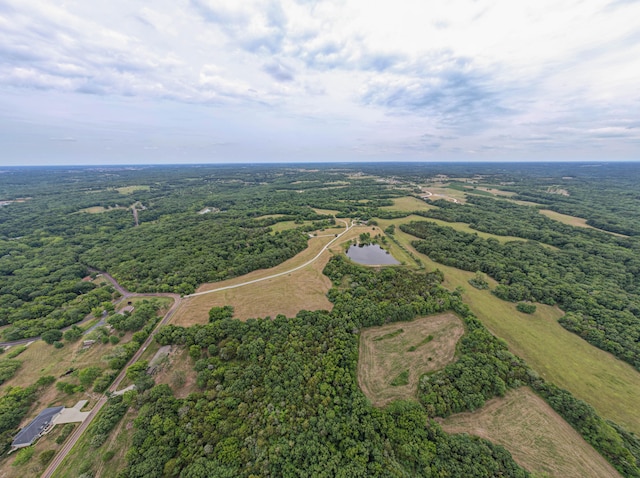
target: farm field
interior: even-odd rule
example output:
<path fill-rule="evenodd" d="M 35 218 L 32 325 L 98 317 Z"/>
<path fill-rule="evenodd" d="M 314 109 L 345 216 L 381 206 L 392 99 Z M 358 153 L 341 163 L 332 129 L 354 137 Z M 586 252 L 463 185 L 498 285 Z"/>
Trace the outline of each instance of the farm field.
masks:
<path fill-rule="evenodd" d="M 421 318 L 408 322 L 400 322 L 364 329 L 360 336 L 358 364 L 358 383 L 365 394 L 371 401 L 374 406 L 383 406 L 395 399 L 410 399 L 415 397 L 419 377 L 425 373 L 440 369 L 453 360 L 457 342 L 464 332 L 464 327 L 461 321 L 455 314 L 449 313 Z M 400 384 L 393 384 L 402 374 L 406 377 Z"/>
<path fill-rule="evenodd" d="M 640 433 L 640 417 L 637 411 L 637 398 L 640 394 L 640 374 L 629 365 L 617 359 L 612 355 L 594 347 L 576 335 L 563 328 L 557 321 L 564 313 L 556 307 L 537 304 L 537 310 L 532 316 L 516 311 L 516 304 L 504 301 L 496 297 L 488 290 L 477 290 L 467 282 L 475 274 L 431 261 L 428 257 L 417 252 L 410 244 L 415 238 L 396 228 L 395 236 L 405 247 L 422 260 L 427 270 L 440 269 L 445 275 L 444 286 L 451 290 L 461 286 L 464 290 L 463 298 L 477 317 L 498 337 L 504 339 L 512 352 L 526 360 L 529 365 L 546 379 L 559 386 L 568 390 L 576 396 L 592 405 L 600 415 L 621 424 L 636 434 Z M 397 226 L 411 218 L 389 221 Z M 496 282 L 488 278 L 491 288 L 495 288 Z"/>
<path fill-rule="evenodd" d="M 119 210 L 126 209 L 128 208 L 122 207 L 112 207 L 106 208 L 102 206 L 95 206 L 93 207 L 85 208 L 78 211 L 80 213 L 98 214 L 114 210 Z"/>
<path fill-rule="evenodd" d="M 176 325 L 187 326 L 208 321 L 208 311 L 215 306 L 230 305 L 234 307 L 234 317 L 242 320 L 267 316 L 274 317 L 279 314 L 294 316 L 301 310 L 332 310 L 332 305 L 326 295 L 331 286 L 331 281 L 321 273 L 332 253 L 326 251 L 317 261 L 289 274 L 250 285 L 194 297 L 186 298 L 171 320 Z M 280 273 L 299 266 L 315 257 L 325 245 L 331 241 L 335 235 L 345 229 L 327 229 L 316 237 L 310 238 L 307 249 L 287 261 L 273 268 L 254 271 L 244 276 L 216 283 L 205 284 L 199 288 L 198 292 L 230 286 Z M 331 251 L 338 252 L 344 243 L 356 237 L 363 232 L 370 232 L 373 236 L 381 230 L 369 227 L 359 226 L 352 229 L 330 247 Z"/>
<path fill-rule="evenodd" d="M 385 206 L 380 209 L 386 210 L 395 211 L 419 211 L 433 209 L 436 207 L 421 199 L 417 198 L 413 196 L 407 196 L 393 199 L 393 206 Z"/>
<path fill-rule="evenodd" d="M 493 238 L 502 243 L 513 241 L 519 241 L 524 242 L 525 240 L 521 238 L 513 236 L 502 236 L 475 230 L 471 228 L 468 224 L 459 222 L 448 222 L 443 220 L 432 218 L 423 217 L 418 215 L 411 215 L 404 218 L 390 220 L 376 219 L 382 229 L 384 229 L 391 224 L 395 224 L 396 226 L 413 221 L 426 221 L 433 222 L 439 225 L 451 227 L 456 230 L 472 234 L 476 234 L 480 237 L 485 238 Z"/>
<path fill-rule="evenodd" d="M 611 232 L 602 230 L 589 225 L 585 219 L 556 212 L 551 210 L 542 209 L 538 212 L 552 219 L 565 224 L 573 226 L 599 230 L 620 237 L 628 237 L 621 234 Z"/>
<path fill-rule="evenodd" d="M 116 188 L 114 189 L 120 193 L 120 194 L 127 195 L 131 194 L 136 191 L 148 191 L 150 190 L 150 186 L 146 185 L 131 185 L 133 186 L 129 186 Z"/>
<path fill-rule="evenodd" d="M 532 472 L 547 476 L 561 478 L 595 478 L 620 476 L 614 468 L 541 398 L 526 386 L 515 390 L 511 390 L 503 397 L 490 400 L 482 408 L 471 413 L 456 414 L 444 420 L 442 424 L 443 429 L 449 433 L 466 433 L 487 439 L 506 448 L 520 465 Z"/>

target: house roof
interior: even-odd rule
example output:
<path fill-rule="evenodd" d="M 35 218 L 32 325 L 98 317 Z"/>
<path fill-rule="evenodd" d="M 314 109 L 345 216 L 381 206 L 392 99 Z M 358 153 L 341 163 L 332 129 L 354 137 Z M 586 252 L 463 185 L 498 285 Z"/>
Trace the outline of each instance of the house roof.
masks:
<path fill-rule="evenodd" d="M 59 405 L 58 407 L 54 407 L 45 409 L 16 435 L 12 443 L 12 447 L 29 446 L 37 439 L 45 428 L 51 423 L 53 419 L 64 407 Z"/>

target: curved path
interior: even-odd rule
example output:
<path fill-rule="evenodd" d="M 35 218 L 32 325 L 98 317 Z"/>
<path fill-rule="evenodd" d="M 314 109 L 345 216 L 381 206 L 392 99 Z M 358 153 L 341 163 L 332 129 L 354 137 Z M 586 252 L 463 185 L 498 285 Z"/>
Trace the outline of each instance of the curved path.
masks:
<path fill-rule="evenodd" d="M 92 421 L 106 403 L 109 394 L 115 393 L 126 374 L 127 368 L 137 361 L 151 343 L 159 327 L 167 323 L 182 303 L 182 298 L 179 294 L 167 293 L 132 293 L 124 288 L 108 273 L 100 271 L 94 271 L 102 274 L 122 296 L 120 301 L 133 297 L 170 297 L 174 299 L 174 304 L 160 321 L 138 350 L 122 369 L 105 394 L 101 396 L 87 417 L 72 434 L 57 453 L 41 477 L 46 478 L 51 478 L 59 466 L 74 446 L 82 434 L 89 426 Z M 240 287 L 263 281 L 282 276 L 301 269 L 316 261 L 329 247 L 352 228 L 354 224 L 340 219 L 345 225 L 345 230 L 324 246 L 317 255 L 303 264 L 289 270 L 258 279 L 248 281 L 238 284 L 184 296 L 186 298 Z"/>
<path fill-rule="evenodd" d="M 184 296 L 184 298 L 188 298 L 222 291 L 237 288 L 267 280 L 283 276 L 301 269 L 313 263 L 336 241 L 350 230 L 354 225 L 353 223 L 349 224 L 347 221 L 339 220 L 346 225 L 345 230 L 336 236 L 321 249 L 318 254 L 308 261 L 299 266 L 293 268 L 282 272 L 265 277 L 248 281 L 238 284 L 222 287 L 201 292 L 199 292 Z"/>

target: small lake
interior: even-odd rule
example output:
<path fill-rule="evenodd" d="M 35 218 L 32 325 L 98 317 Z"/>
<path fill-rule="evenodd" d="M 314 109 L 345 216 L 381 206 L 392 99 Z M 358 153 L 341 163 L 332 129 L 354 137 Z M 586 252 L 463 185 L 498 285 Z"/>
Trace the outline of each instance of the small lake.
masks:
<path fill-rule="evenodd" d="M 350 246 L 346 253 L 349 258 L 358 263 L 366 265 L 388 265 L 399 264 L 399 262 L 389 253 L 378 245 L 376 244 L 372 244 L 370 245 L 366 245 L 362 247 L 355 245 Z"/>

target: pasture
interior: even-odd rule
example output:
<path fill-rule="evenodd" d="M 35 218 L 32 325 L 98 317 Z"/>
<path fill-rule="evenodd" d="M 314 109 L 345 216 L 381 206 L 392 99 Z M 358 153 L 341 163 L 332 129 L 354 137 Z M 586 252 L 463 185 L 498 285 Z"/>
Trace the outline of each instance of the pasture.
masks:
<path fill-rule="evenodd" d="M 526 386 L 515 390 L 510 390 L 504 397 L 492 399 L 481 408 L 473 412 L 453 415 L 442 422 L 442 428 L 449 433 L 466 433 L 484 438 L 503 446 L 511 453 L 516 462 L 533 473 L 558 478 L 595 478 L 620 476 L 614 468 L 541 398 Z"/>
<path fill-rule="evenodd" d="M 628 364 L 617 359 L 612 355 L 593 346 L 577 335 L 563 328 L 557 321 L 564 313 L 560 308 L 539 304 L 534 314 L 524 314 L 516 310 L 516 304 L 499 299 L 488 290 L 478 290 L 467 282 L 475 274 L 437 263 L 415 250 L 410 243 L 416 238 L 401 231 L 396 227 L 395 238 L 424 263 L 427 270 L 440 269 L 445 275 L 444 286 L 451 290 L 461 287 L 464 291 L 463 298 L 475 314 L 493 334 L 507 342 L 511 351 L 526 360 L 529 365 L 547 380 L 569 391 L 577 397 L 591 404 L 603 418 L 613 420 L 636 434 L 640 434 L 640 416 L 637 412 L 637 399 L 640 395 L 640 374 Z M 496 286 L 496 282 L 487 277 L 492 290 Z M 397 225 L 409 218 L 391 221 Z"/>
<path fill-rule="evenodd" d="M 364 329 L 360 336 L 358 367 L 358 385 L 375 406 L 383 406 L 396 399 L 411 399 L 416 397 L 418 380 L 423 374 L 441 369 L 454 359 L 456 344 L 464 332 L 464 327 L 460 319 L 452 313 L 420 318 L 409 322 L 400 322 Z"/>

